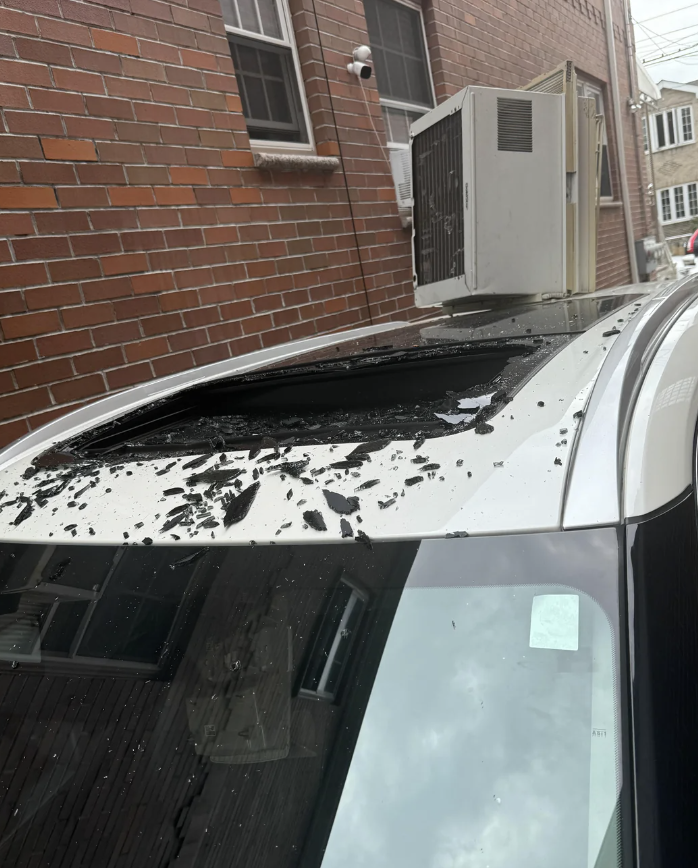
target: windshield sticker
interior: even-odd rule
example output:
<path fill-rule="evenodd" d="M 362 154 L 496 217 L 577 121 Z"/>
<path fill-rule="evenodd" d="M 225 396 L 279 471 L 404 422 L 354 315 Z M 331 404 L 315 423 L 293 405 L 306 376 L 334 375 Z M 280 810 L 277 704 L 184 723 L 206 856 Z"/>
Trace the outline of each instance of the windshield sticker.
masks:
<path fill-rule="evenodd" d="M 579 646 L 579 595 L 567 594 L 534 595 L 532 603 L 529 647 L 534 648 L 577 651 Z"/>

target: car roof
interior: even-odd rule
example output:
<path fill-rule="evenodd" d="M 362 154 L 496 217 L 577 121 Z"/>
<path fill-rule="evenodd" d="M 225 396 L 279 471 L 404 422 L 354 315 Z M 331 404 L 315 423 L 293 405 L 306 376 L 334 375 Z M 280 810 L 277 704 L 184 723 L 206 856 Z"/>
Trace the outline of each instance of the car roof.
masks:
<path fill-rule="evenodd" d="M 0 453 L 0 534 L 5 540 L 105 544 L 231 544 L 345 541 L 551 530 L 562 528 L 565 497 L 587 405 L 602 371 L 617 370 L 619 359 L 610 359 L 616 341 L 627 342 L 643 320 L 646 333 L 658 331 L 657 310 L 673 308 L 696 294 L 692 281 L 660 287 L 644 284 L 578 298 L 509 305 L 413 323 L 389 323 L 290 344 L 148 383 L 106 398 L 35 431 Z"/>

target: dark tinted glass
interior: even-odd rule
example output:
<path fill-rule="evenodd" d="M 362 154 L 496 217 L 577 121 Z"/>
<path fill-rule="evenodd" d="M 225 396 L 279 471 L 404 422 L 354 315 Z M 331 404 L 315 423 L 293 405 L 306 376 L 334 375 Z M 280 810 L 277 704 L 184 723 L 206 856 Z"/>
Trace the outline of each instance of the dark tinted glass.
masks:
<path fill-rule="evenodd" d="M 476 340 L 559 334 L 581 333 L 602 319 L 641 296 L 631 294 L 610 296 L 602 298 L 581 298 L 513 306 L 506 311 L 496 310 L 462 316 L 456 315 L 436 325 L 421 327 L 421 337 L 424 342 L 439 342 L 445 340 Z"/>
<path fill-rule="evenodd" d="M 0 607 L 0 861 L 5 866 L 176 868 L 410 868 L 462 864 L 505 864 L 511 868 L 617 868 L 619 772 L 617 538 L 613 529 L 569 533 L 391 543 L 193 549 L 182 547 L 2 547 Z M 48 560 L 67 565 L 49 583 L 33 581 L 37 569 Z M 89 563 L 111 565 L 95 591 L 85 591 Z"/>
<path fill-rule="evenodd" d="M 608 149 L 608 145 L 604 144 L 602 147 L 602 159 L 600 185 L 600 195 L 604 197 L 612 197 L 613 193 L 611 180 L 609 158 Z"/>
<path fill-rule="evenodd" d="M 698 547 L 695 494 L 691 494 L 679 504 L 659 515 L 628 527 L 628 540 L 630 580 L 629 597 L 631 644 L 633 655 L 633 707 L 637 777 L 638 832 L 640 864 L 673 865 L 692 860 L 698 849 L 698 825 L 695 821 L 695 807 L 698 802 L 698 740 L 695 735 L 698 730 Z"/>
<path fill-rule="evenodd" d="M 418 11 L 391 0 L 364 0 L 364 5 L 374 66 L 379 93 L 383 97 L 431 107 L 433 103 L 428 71 L 428 63 L 420 15 Z"/>
<path fill-rule="evenodd" d="M 228 35 L 244 114 L 251 138 L 271 140 L 305 142 L 307 137 L 291 50 L 286 48 Z"/>
<path fill-rule="evenodd" d="M 658 114 L 655 116 L 657 135 L 657 143 L 660 148 L 666 146 L 666 141 L 664 127 L 664 118 L 663 114 Z"/>

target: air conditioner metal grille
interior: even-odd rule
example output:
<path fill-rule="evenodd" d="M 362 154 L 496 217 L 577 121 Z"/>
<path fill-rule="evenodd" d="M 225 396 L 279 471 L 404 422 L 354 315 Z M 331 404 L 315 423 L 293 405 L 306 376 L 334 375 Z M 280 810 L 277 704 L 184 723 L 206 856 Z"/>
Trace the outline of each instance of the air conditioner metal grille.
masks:
<path fill-rule="evenodd" d="M 532 152 L 532 102 L 524 99 L 497 98 L 497 131 L 498 151 Z"/>
<path fill-rule="evenodd" d="M 464 254 L 462 118 L 460 109 L 412 138 L 412 171 L 415 237 L 414 237 L 417 284 L 421 286 L 465 275 Z"/>

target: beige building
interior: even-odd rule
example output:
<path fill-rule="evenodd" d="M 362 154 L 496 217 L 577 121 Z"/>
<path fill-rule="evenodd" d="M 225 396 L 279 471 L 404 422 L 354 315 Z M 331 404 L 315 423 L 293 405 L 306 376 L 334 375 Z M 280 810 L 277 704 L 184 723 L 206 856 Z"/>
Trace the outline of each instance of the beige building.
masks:
<path fill-rule="evenodd" d="M 648 157 L 648 176 L 653 179 L 657 195 L 658 213 L 667 238 L 692 233 L 698 226 L 698 136 L 696 131 L 698 96 L 698 81 L 685 84 L 662 80 L 658 86 L 661 92 L 661 98 L 643 118 L 644 149 Z"/>

